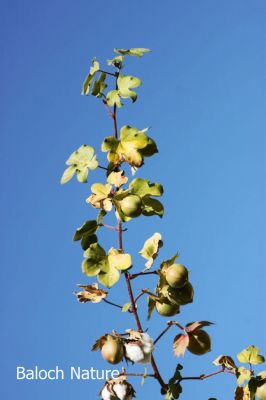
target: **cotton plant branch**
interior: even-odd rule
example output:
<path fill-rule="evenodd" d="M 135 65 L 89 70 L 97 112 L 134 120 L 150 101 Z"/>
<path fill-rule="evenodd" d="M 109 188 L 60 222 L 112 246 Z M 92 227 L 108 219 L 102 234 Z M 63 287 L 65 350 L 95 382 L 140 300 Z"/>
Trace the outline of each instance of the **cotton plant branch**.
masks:
<path fill-rule="evenodd" d="M 137 328 L 139 332 L 143 332 L 142 326 L 140 320 L 137 309 L 130 280 L 130 276 L 126 271 L 124 275 L 130 300 L 130 308 L 134 316 L 135 321 Z M 153 356 L 151 356 L 151 365 L 153 369 L 155 376 L 162 388 L 166 389 L 167 387 L 158 369 L 157 365 Z M 118 219 L 118 245 L 120 250 L 124 252 L 123 243 L 123 231 L 122 222 Z M 117 107 L 115 103 L 113 111 L 114 131 L 114 138 L 116 139 L 118 138 L 117 121 Z M 117 87 L 117 81 L 119 74 L 119 72 L 116 77 L 116 89 Z"/>
<path fill-rule="evenodd" d="M 211 338 L 203 328 L 212 325 L 207 321 L 196 321 L 183 326 L 175 320 L 167 321 L 166 326 L 153 342 L 143 326 L 139 314 L 137 303 L 144 295 L 148 295 L 148 320 L 155 309 L 160 316 L 172 317 L 180 312 L 180 307 L 193 302 L 194 290 L 189 279 L 189 269 L 175 260 L 180 256 L 177 252 L 170 258 L 161 263 L 159 269 L 150 270 L 163 245 L 162 236 L 158 232 L 146 240 L 139 254 L 146 259 L 145 268 L 142 272 L 131 273 L 132 264 L 131 255 L 124 252 L 123 233 L 128 230 L 123 224 L 141 215 L 162 217 L 164 212 L 163 204 L 155 198 L 163 195 L 163 185 L 140 178 L 132 179 L 127 189 L 120 188 L 129 181 L 120 167 L 126 162 L 131 168 L 133 175 L 144 163 L 144 157 L 149 157 L 158 152 L 155 141 L 145 134 L 148 128 L 141 130 L 124 125 L 118 133 L 117 109 L 123 106 L 121 99 L 130 99 L 135 102 L 138 95 L 131 89 L 140 86 L 141 82 L 138 78 L 121 74 L 123 57 L 127 55 L 140 57 L 151 50 L 142 48 L 114 49 L 119 54 L 107 63 L 117 68 L 115 73 L 101 69 L 97 60 L 93 59 L 92 65 L 83 85 L 82 94 L 86 95 L 90 94 L 100 98 L 113 123 L 113 135 L 106 137 L 102 145 L 102 152 L 108 152 L 107 158 L 109 163 L 107 167 L 100 165 L 91 146 L 83 145 L 70 155 L 66 163 L 68 166 L 61 179 L 61 183 L 66 183 L 75 175 L 80 183 L 86 183 L 89 171 L 98 168 L 107 172 L 107 184 L 96 183 L 91 186 L 92 194 L 86 201 L 100 210 L 97 220 L 89 220 L 76 230 L 73 241 L 81 241 L 85 259 L 82 264 L 83 273 L 88 276 L 97 276 L 100 283 L 109 289 L 123 276 L 129 299 L 128 303 L 121 305 L 106 299 L 108 292 L 98 287 L 98 283 L 87 285 L 77 285 L 84 290 L 74 294 L 81 303 L 89 302 L 96 303 L 101 301 L 123 312 L 128 312 L 133 315 L 136 327 L 120 334 L 114 330 L 99 338 L 93 346 L 92 351 L 100 349 L 105 360 L 112 364 L 117 364 L 124 359 L 133 363 L 150 364 L 153 373 L 140 373 L 128 372 L 123 368 L 117 380 L 108 380 L 100 393 L 101 399 L 131 400 L 136 392 L 126 378 L 131 377 L 153 378 L 158 382 L 167 400 L 178 399 L 182 392 L 181 381 L 204 380 L 223 373 L 233 374 L 237 379 L 236 399 L 245 400 L 250 389 L 261 399 L 260 390 L 265 388 L 262 384 L 260 375 L 256 376 L 252 366 L 264 362 L 264 357 L 260 355 L 258 347 L 250 346 L 237 355 L 238 361 L 249 365 L 249 369 L 238 367 L 230 356 L 221 355 L 213 363 L 221 368 L 214 372 L 197 376 L 181 376 L 182 365 L 178 364 L 173 377 L 166 381 L 163 378 L 153 355 L 154 347 L 174 325 L 182 332 L 175 336 L 173 346 L 175 356 L 184 355 L 186 350 L 196 355 L 202 355 L 211 350 Z M 98 244 L 98 228 L 105 228 L 117 233 L 118 246 L 106 251 Z M 145 287 L 135 296 L 132 284 L 133 279 L 154 275 L 158 278 L 155 294 Z M 117 225 L 103 224 L 103 219 L 107 212 L 115 210 Z M 105 94 L 106 84 L 106 75 L 115 78 L 115 89 Z M 130 352 L 135 345 L 138 349 L 138 358 Z M 114 389 L 117 384 L 121 390 L 120 394 Z M 130 200 L 124 210 L 121 205 Z M 144 347 L 150 349 L 145 353 Z"/>

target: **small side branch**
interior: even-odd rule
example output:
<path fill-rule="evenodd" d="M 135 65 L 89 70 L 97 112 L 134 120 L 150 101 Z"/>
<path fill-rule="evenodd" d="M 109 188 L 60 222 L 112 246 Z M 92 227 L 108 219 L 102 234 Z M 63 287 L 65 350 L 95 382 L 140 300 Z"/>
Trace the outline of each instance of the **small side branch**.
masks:
<path fill-rule="evenodd" d="M 127 376 L 138 377 L 142 377 L 146 378 L 147 377 L 151 377 L 156 379 L 156 378 L 155 374 L 151 374 L 137 373 L 129 373 L 123 372 L 118 376 Z"/>
<path fill-rule="evenodd" d="M 99 69 L 99 72 L 104 73 L 111 76 L 116 77 L 117 77 L 117 74 L 106 71 Z"/>
<path fill-rule="evenodd" d="M 135 300 L 135 303 L 145 294 L 149 293 L 148 289 L 143 288 L 140 294 L 137 294 L 139 295 L 135 298 L 134 302 Z"/>
<path fill-rule="evenodd" d="M 167 333 L 170 328 L 175 325 L 176 326 L 180 328 L 180 329 L 184 331 L 185 330 L 184 327 L 177 322 L 175 321 L 168 321 L 167 324 L 168 325 L 160 334 L 154 341 L 154 344 L 156 344 L 162 337 L 163 336 Z"/>
<path fill-rule="evenodd" d="M 134 279 L 140 276 L 153 275 L 158 275 L 158 272 L 156 271 L 151 271 L 147 272 L 142 272 L 134 274 L 131 274 L 129 277 L 130 280 Z"/>
<path fill-rule="evenodd" d="M 105 299 L 102 299 L 104 302 L 115 307 L 120 309 L 121 311 L 122 307 L 122 306 L 119 305 L 108 300 L 104 298 Z"/>
<path fill-rule="evenodd" d="M 119 232 L 119 228 L 118 226 L 114 226 L 106 224 L 98 224 L 98 226 L 107 228 L 108 229 Z M 127 228 L 126 228 L 122 230 L 123 232 L 127 231 Z"/>
<path fill-rule="evenodd" d="M 209 374 L 204 374 L 199 376 L 189 377 L 182 377 L 182 378 L 178 380 L 178 383 L 185 380 L 204 380 L 212 377 L 222 373 L 229 373 L 234 375 L 236 374 L 232 371 L 228 370 L 224 367 L 219 370 Z"/>

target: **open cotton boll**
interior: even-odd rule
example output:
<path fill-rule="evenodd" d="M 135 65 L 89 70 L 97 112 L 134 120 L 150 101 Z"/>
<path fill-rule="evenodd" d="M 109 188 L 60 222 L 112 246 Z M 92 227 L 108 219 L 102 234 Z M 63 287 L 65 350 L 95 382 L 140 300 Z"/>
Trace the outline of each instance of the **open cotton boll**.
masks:
<path fill-rule="evenodd" d="M 142 333 L 143 346 L 143 350 L 145 354 L 151 353 L 154 349 L 153 341 L 150 336 L 146 333 Z"/>
<path fill-rule="evenodd" d="M 116 394 L 118 398 L 118 399 L 123 400 L 127 400 L 131 398 L 132 397 L 127 396 L 127 388 L 126 384 L 116 384 L 113 386 L 113 390 Z"/>
<path fill-rule="evenodd" d="M 134 333 L 130 335 L 135 337 L 131 340 L 130 341 L 131 337 L 129 337 L 129 342 L 125 344 L 125 348 L 126 358 L 135 363 L 138 363 L 145 364 L 149 363 L 151 358 L 151 354 L 154 348 L 152 339 L 150 337 L 147 333 L 138 333 L 138 337 L 136 337 L 136 333 L 134 331 Z"/>
<path fill-rule="evenodd" d="M 108 391 L 107 386 L 104 386 L 104 387 L 101 392 L 101 398 L 104 400 L 113 400 L 114 398 L 115 397 L 111 397 L 111 393 Z"/>
<path fill-rule="evenodd" d="M 134 389 L 131 384 L 126 381 L 125 377 L 121 377 L 116 379 L 107 381 L 100 393 L 100 396 L 102 400 L 131 400 L 133 396 L 134 397 L 135 397 L 135 393 Z"/>
<path fill-rule="evenodd" d="M 135 363 L 138 363 L 142 361 L 144 357 L 145 356 L 143 351 L 139 344 L 135 344 L 131 342 L 132 343 L 125 344 L 126 356 L 129 360 Z"/>

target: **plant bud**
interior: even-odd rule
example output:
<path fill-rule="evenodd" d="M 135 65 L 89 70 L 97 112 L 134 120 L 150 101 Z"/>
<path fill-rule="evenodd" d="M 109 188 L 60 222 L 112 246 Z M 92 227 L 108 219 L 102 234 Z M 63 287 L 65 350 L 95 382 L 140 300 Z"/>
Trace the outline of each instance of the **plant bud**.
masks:
<path fill-rule="evenodd" d="M 121 377 L 116 379 L 110 380 L 107 381 L 102 389 L 99 394 L 102 400 L 131 400 L 134 396 L 135 398 L 135 391 L 131 384 L 126 381 L 125 377 Z"/>
<path fill-rule="evenodd" d="M 152 352 L 154 348 L 153 343 L 153 341 L 147 333 L 138 333 L 140 332 L 130 331 L 132 332 L 128 340 L 125 344 L 125 353 L 126 359 L 127 359 L 135 363 L 146 364 L 150 362 Z M 130 337 L 134 337 L 131 340 Z"/>
<path fill-rule="evenodd" d="M 171 316 L 178 314 L 180 311 L 180 309 L 179 305 L 175 304 L 170 304 L 172 303 L 165 301 L 166 302 L 162 302 L 156 301 L 156 309 L 157 311 L 160 315 L 168 317 Z"/>
<path fill-rule="evenodd" d="M 174 264 L 172 265 L 166 269 L 165 274 L 166 280 L 169 285 L 174 288 L 182 288 L 188 281 L 188 270 L 183 265 L 179 264 Z"/>
<path fill-rule="evenodd" d="M 189 339 L 188 350 L 192 353 L 196 355 L 203 355 L 210 351 L 211 351 L 211 340 L 209 335 L 203 330 L 198 329 L 189 334 Z"/>
<path fill-rule="evenodd" d="M 258 375 L 264 382 L 262 381 L 260 386 L 260 382 L 256 390 L 256 396 L 257 396 L 259 400 L 266 400 L 266 371 L 263 371 L 258 374 Z"/>
<path fill-rule="evenodd" d="M 108 362 L 112 364 L 117 364 L 122 361 L 124 354 L 123 344 L 121 340 L 120 339 L 116 337 L 111 335 L 107 335 L 107 337 L 101 349 L 101 352 L 104 359 Z"/>
<path fill-rule="evenodd" d="M 132 218 L 138 217 L 141 214 L 142 210 L 142 203 L 140 197 L 136 195 L 129 195 L 122 200 L 120 204 L 121 210 L 125 216 Z"/>

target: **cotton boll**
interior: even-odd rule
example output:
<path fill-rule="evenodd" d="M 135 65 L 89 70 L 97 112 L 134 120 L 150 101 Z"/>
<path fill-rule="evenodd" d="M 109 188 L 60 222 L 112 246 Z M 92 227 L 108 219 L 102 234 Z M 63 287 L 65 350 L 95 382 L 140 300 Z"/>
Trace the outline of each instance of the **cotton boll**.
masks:
<path fill-rule="evenodd" d="M 125 344 L 126 356 L 126 358 L 135 363 L 145 364 L 149 363 L 151 358 L 151 354 L 154 348 L 152 339 L 150 337 L 147 333 L 140 333 L 132 332 L 131 330 L 131 337 L 129 337 L 129 342 Z M 134 337 L 131 339 L 132 335 Z"/>
<path fill-rule="evenodd" d="M 115 397 L 111 397 L 111 393 L 108 391 L 107 386 L 104 386 L 104 387 L 101 392 L 101 398 L 104 400 L 113 400 L 114 398 Z"/>
<path fill-rule="evenodd" d="M 113 386 L 113 390 L 116 394 L 118 399 L 122 400 L 126 400 L 131 397 L 128 397 L 127 394 L 127 388 L 126 384 L 116 384 Z"/>
<path fill-rule="evenodd" d="M 143 350 L 145 354 L 151 353 L 154 350 L 153 341 L 150 336 L 146 333 L 142 333 L 143 346 Z"/>
<path fill-rule="evenodd" d="M 125 377 L 121 377 L 116 379 L 107 381 L 102 389 L 100 393 L 100 396 L 102 400 L 131 400 L 133 396 L 134 397 L 135 397 L 135 393 L 134 389 L 131 384 L 127 382 Z"/>
<path fill-rule="evenodd" d="M 139 363 L 144 357 L 144 354 L 142 349 L 140 346 L 140 345 L 129 342 L 131 343 L 125 344 L 126 353 L 126 357 L 130 360 L 135 363 Z"/>

